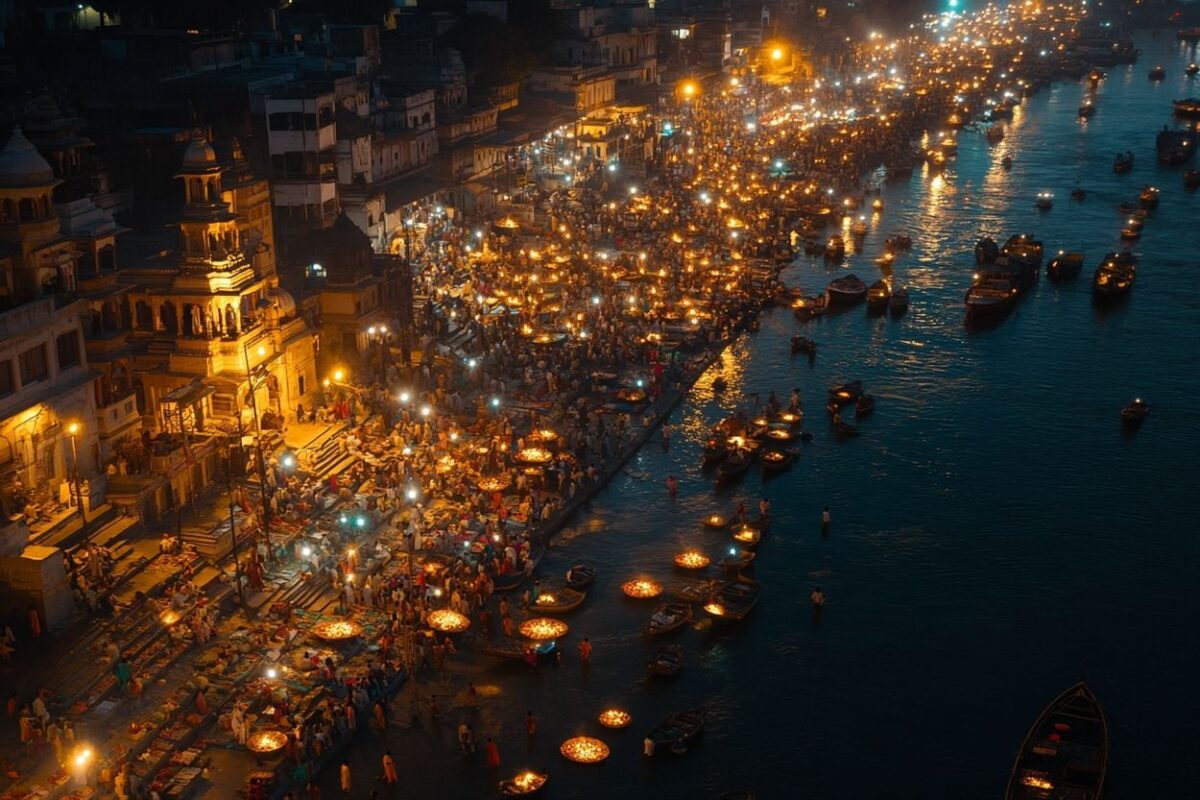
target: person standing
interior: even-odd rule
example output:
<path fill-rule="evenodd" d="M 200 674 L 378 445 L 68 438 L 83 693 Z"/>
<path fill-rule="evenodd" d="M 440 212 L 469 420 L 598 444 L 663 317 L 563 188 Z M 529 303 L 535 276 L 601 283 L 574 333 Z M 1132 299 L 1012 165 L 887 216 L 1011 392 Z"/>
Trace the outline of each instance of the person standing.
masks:
<path fill-rule="evenodd" d="M 585 637 L 578 647 L 579 654 L 581 663 L 586 664 L 590 663 L 590 657 L 593 649 L 589 639 Z"/>
<path fill-rule="evenodd" d="M 500 765 L 500 757 L 497 746 L 491 737 L 488 737 L 485 746 L 485 759 L 486 765 L 490 768 L 498 768 Z"/>
<path fill-rule="evenodd" d="M 383 778 L 386 785 L 391 786 L 395 786 L 398 782 L 398 775 L 394 759 L 389 749 L 382 758 L 383 774 Z"/>
<path fill-rule="evenodd" d="M 831 514 L 828 506 L 824 506 L 821 517 L 822 531 L 826 533 L 829 529 L 831 521 Z"/>
<path fill-rule="evenodd" d="M 352 786 L 352 774 L 349 762 L 344 760 L 340 766 L 339 775 L 339 785 L 343 797 L 349 800 Z"/>

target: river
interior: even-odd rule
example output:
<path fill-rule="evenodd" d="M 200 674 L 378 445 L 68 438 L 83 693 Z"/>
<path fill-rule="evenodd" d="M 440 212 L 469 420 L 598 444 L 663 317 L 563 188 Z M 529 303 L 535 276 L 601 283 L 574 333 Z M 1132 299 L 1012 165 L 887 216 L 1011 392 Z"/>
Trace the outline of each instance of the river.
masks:
<path fill-rule="evenodd" d="M 754 788 L 764 798 L 1000 797 L 1019 743 L 1043 705 L 1083 675 L 1102 701 L 1111 726 L 1110 798 L 1189 796 L 1197 791 L 1190 766 L 1200 748 L 1190 684 L 1200 660 L 1194 470 L 1200 447 L 1200 275 L 1196 274 L 1200 197 L 1184 189 L 1180 170 L 1156 166 L 1153 135 L 1170 119 L 1170 100 L 1198 93 L 1182 69 L 1194 55 L 1165 33 L 1137 37 L 1144 54 L 1135 66 L 1112 68 L 1096 93 L 1097 114 L 1085 123 L 1076 116 L 1087 82 L 1055 84 L 1019 106 L 1003 143 L 990 147 L 981 132 L 961 131 L 957 159 L 942 178 L 921 174 L 884 188 L 884 205 L 862 247 L 841 269 L 804 257 L 785 272 L 784 280 L 816 294 L 834 274 L 854 271 L 870 283 L 887 234 L 908 231 L 915 245 L 894 267 L 913 295 L 904 319 L 867 318 L 862 307 L 802 327 L 785 308 L 764 314 L 761 329 L 740 338 L 676 409 L 672 447 L 646 446 L 543 561 L 542 575 L 559 576 L 575 559 L 595 562 L 601 573 L 584 608 L 571 616 L 565 663 L 557 669 L 472 668 L 465 676 L 484 689 L 479 711 L 450 708 L 437 728 L 425 724 L 390 739 L 405 766 L 430 765 L 411 779 L 446 797 L 490 796 L 497 776 L 461 763 L 452 744 L 460 716 L 501 745 L 502 778 L 525 766 L 549 769 L 548 797 L 712 797 L 734 788 Z M 706 513 L 756 506 L 762 495 L 774 505 L 773 527 L 759 548 L 756 576 L 766 588 L 752 619 L 730 634 L 690 628 L 674 639 L 687 647 L 686 666 L 678 681 L 659 685 L 647 681 L 643 665 L 655 646 L 639 634 L 650 610 L 622 599 L 619 583 L 643 572 L 677 584 L 671 556 L 688 546 L 718 554 L 730 540 L 698 525 Z M 698 465 L 707 428 L 756 393 L 786 397 L 800 386 L 813 437 L 790 472 L 764 484 L 756 470 L 731 493 L 716 493 Z M 1083 250 L 1087 261 L 1080 279 L 1059 286 L 1043 278 L 1007 320 L 983 333 L 965 329 L 962 297 L 971 279 L 976 238 L 1036 233 L 1048 250 Z M 1090 274 L 1105 252 L 1119 249 L 1120 204 L 1151 182 L 1163 193 L 1139 243 L 1140 274 L 1129 301 L 1103 313 L 1091 303 Z M 702 702 L 710 711 L 705 738 L 685 756 L 642 759 L 641 736 L 659 717 Z M 828 386 L 860 378 L 879 403 L 856 440 L 836 441 L 821 410 Z M 568 764 L 556 751 L 566 736 L 596 734 L 612 746 L 612 758 L 595 768 Z M 606 732 L 595 723 L 596 712 L 613 703 L 631 710 L 635 721 L 627 732 Z M 1117 410 L 1138 395 L 1153 408 L 1141 430 L 1123 432 Z M 820 342 L 815 364 L 790 356 L 787 341 L 800 331 Z M 360 774 L 374 774 L 381 746 L 373 740 L 359 748 Z M 1133 173 L 1114 175 L 1112 157 L 1127 148 L 1137 153 Z M 583 635 L 596 646 L 591 668 L 580 667 L 573 649 Z M 812 614 L 807 594 L 821 584 L 829 601 L 819 620 Z M 1058 197 L 1052 211 L 1035 210 L 1034 196 L 1045 189 Z M 526 749 L 525 709 L 538 714 L 539 731 Z M 673 502 L 662 485 L 668 473 L 680 476 L 680 496 Z M 822 538 L 818 519 L 825 504 L 832 510 L 832 530 Z M 1151 84 L 1146 73 L 1157 62 L 1167 67 L 1167 80 Z M 719 373 L 731 388 L 717 397 L 710 388 Z M 1089 191 L 1084 203 L 1068 199 L 1077 184 Z"/>

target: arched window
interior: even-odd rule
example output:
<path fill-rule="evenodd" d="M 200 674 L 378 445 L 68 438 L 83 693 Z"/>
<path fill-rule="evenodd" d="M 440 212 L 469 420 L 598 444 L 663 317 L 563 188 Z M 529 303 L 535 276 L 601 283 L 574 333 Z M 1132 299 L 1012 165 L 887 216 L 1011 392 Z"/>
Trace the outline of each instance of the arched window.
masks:
<path fill-rule="evenodd" d="M 17 207 L 15 202 L 10 199 L 5 199 L 0 210 L 0 214 L 4 221 L 16 221 L 17 217 Z"/>
<path fill-rule="evenodd" d="M 30 222 L 35 220 L 35 207 L 31 198 L 22 198 L 19 203 L 20 220 L 23 222 Z"/>

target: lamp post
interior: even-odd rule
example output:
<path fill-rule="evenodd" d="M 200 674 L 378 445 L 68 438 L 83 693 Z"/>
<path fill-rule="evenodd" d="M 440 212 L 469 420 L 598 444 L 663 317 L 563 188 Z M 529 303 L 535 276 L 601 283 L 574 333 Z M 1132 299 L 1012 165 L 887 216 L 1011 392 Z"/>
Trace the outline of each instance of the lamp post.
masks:
<path fill-rule="evenodd" d="M 71 422 L 67 428 L 71 443 L 73 467 L 73 480 L 78 510 L 81 522 L 81 535 L 86 535 L 87 519 L 82 497 L 77 448 L 77 436 L 80 430 L 78 422 Z"/>
<path fill-rule="evenodd" d="M 250 391 L 251 403 L 255 424 L 257 461 L 260 480 L 260 488 L 263 510 L 263 530 L 267 545 L 269 550 L 271 545 L 270 530 L 270 507 L 269 502 L 270 496 L 262 444 L 261 426 L 256 396 L 258 388 L 255 383 L 251 366 L 249 351 L 249 342 L 243 344 L 243 352 L 245 360 Z M 266 348 L 260 344 L 256 350 L 260 357 L 266 356 Z M 239 430 L 241 422 L 239 410 Z"/>

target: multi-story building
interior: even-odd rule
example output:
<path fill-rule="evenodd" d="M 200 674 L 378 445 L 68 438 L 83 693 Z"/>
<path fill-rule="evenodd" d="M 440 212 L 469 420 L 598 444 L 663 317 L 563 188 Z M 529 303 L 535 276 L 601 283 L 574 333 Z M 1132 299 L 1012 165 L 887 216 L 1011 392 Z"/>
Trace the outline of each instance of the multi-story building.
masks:
<path fill-rule="evenodd" d="M 150 518 L 189 498 L 216 477 L 218 437 L 239 430 L 270 436 L 281 420 L 317 391 L 314 339 L 290 294 L 278 287 L 272 243 L 274 239 L 267 186 L 237 161 L 237 147 L 231 148 L 232 168 L 220 162 L 213 147 L 200 135 L 187 148 L 177 177 L 182 179 L 185 203 L 178 227 L 179 247 L 123 271 L 121 278 L 136 285 L 128 294 L 135 354 L 135 375 L 141 396 L 146 430 L 156 434 L 149 456 L 157 461 L 151 477 L 121 482 L 120 499 Z"/>
<path fill-rule="evenodd" d="M 275 208 L 279 222 L 285 226 L 328 227 L 340 212 L 337 190 L 336 157 L 337 132 L 336 121 L 337 102 L 333 88 L 315 85 L 293 84 L 270 94 L 266 99 L 267 136 Z"/>
<path fill-rule="evenodd" d="M 52 193 L 60 184 L 50 164 L 16 128 L 0 155 L 0 506 L 0 600 L 35 605 L 50 626 L 61 620 L 72 609 L 61 558 L 56 548 L 29 546 L 31 532 L 35 537 L 79 513 L 79 501 L 84 513 L 104 497 L 104 482 L 97 469 L 98 436 L 92 387 L 95 375 L 89 367 L 83 341 L 87 303 L 78 297 L 76 244 L 64 234 Z"/>

